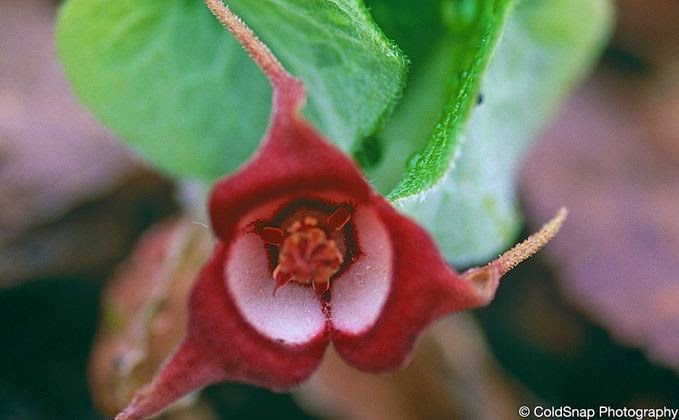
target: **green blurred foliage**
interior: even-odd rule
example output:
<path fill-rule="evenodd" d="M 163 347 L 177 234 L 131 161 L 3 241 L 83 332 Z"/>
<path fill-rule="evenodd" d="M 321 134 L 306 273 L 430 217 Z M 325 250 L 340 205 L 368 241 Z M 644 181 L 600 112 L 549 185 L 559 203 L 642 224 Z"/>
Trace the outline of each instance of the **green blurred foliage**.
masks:
<path fill-rule="evenodd" d="M 486 25 L 504 25 L 502 37 L 486 71 L 480 78 L 482 97 L 466 96 L 459 106 L 478 104 L 466 119 L 463 109 L 446 104 L 445 91 L 440 88 L 462 74 L 474 78 L 474 68 L 460 70 L 456 64 L 465 60 L 457 57 L 470 41 L 464 37 L 460 40 L 462 29 L 451 30 L 449 17 L 440 39 L 417 73 L 413 73 L 403 101 L 383 131 L 384 161 L 369 173 L 382 191 L 387 192 L 398 185 L 391 195 L 401 209 L 424 225 L 435 238 L 445 256 L 456 265 L 470 265 L 487 261 L 515 241 L 521 220 L 516 203 L 516 177 L 523 156 L 531 143 L 553 115 L 558 105 L 585 75 L 604 46 L 611 27 L 612 9 L 607 0 L 523 0 L 506 21 L 496 18 Z M 445 139 L 444 122 L 448 117 L 456 121 L 449 133 L 453 138 Z M 470 44 L 484 50 L 486 55 L 494 53 L 491 47 L 478 41 Z M 407 168 L 404 181 L 398 184 L 403 168 Z M 449 171 L 440 171 L 444 164 L 453 165 Z M 460 8 L 466 2 L 456 1 Z"/>

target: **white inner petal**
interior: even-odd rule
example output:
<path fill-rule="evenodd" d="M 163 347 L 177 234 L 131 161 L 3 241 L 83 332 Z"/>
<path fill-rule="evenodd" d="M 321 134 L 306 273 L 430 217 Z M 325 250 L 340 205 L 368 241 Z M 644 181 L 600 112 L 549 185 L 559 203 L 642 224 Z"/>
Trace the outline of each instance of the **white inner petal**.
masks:
<path fill-rule="evenodd" d="M 269 269 L 268 259 L 261 239 L 254 233 L 243 234 L 232 243 L 225 269 L 227 286 L 231 293 L 237 307 L 246 320 L 258 331 L 269 338 L 291 344 L 299 344 L 307 342 L 324 329 L 326 320 L 321 308 L 320 301 L 311 288 L 291 283 L 279 288 L 273 297 L 273 289 L 275 284 Z"/>
<path fill-rule="evenodd" d="M 362 252 L 358 259 L 338 278 L 333 281 L 331 302 L 333 326 L 337 329 L 352 334 L 358 334 L 368 329 L 375 323 L 382 309 L 389 294 L 392 278 L 392 248 L 389 234 L 373 210 L 365 207 L 358 207 L 355 212 L 352 220 L 354 224 L 358 243 Z"/>

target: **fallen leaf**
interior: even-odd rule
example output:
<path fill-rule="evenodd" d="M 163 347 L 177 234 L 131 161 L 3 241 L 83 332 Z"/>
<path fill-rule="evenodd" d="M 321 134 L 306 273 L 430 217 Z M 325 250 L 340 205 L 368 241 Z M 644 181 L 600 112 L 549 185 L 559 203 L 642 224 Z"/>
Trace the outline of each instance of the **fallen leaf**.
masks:
<path fill-rule="evenodd" d="M 561 272 L 562 287 L 573 302 L 606 327 L 618 339 L 627 344 L 642 347 L 650 358 L 659 363 L 679 370 L 679 283 L 677 273 L 679 257 L 679 168 L 675 154 L 667 151 L 679 148 L 679 129 L 664 129 L 664 139 L 657 141 L 657 128 L 649 115 L 676 114 L 676 110 L 653 109 L 652 81 L 602 71 L 580 90 L 562 112 L 561 117 L 535 149 L 525 166 L 522 183 L 527 211 L 532 220 L 539 220 L 561 204 L 571 209 L 569 220 L 557 240 L 547 248 Z M 674 92 L 674 97 L 665 98 L 659 103 L 677 103 L 677 90 L 665 89 L 664 95 Z"/>

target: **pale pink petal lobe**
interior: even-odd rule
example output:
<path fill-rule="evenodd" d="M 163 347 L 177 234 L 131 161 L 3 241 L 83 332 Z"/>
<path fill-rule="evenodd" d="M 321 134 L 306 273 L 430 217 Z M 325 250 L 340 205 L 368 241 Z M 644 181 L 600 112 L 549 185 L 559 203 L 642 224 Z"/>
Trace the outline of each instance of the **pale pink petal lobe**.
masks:
<path fill-rule="evenodd" d="M 351 334 L 359 334 L 372 326 L 381 312 L 389 294 L 392 280 L 392 262 L 394 253 L 392 247 L 392 241 L 386 228 L 381 221 L 376 211 L 368 206 L 360 206 L 356 210 L 352 220 L 355 228 L 359 250 L 359 255 L 349 268 L 333 281 L 331 303 L 331 312 L 333 327 L 340 331 Z"/>
<path fill-rule="evenodd" d="M 235 305 L 248 323 L 263 335 L 275 341 L 290 344 L 303 344 L 324 333 L 326 326 L 326 318 L 322 311 L 320 301 L 312 289 L 292 282 L 281 287 L 273 294 L 276 283 L 272 275 L 264 246 L 257 234 L 241 234 L 230 246 L 225 270 L 227 287 Z"/>
<path fill-rule="evenodd" d="M 380 197 L 375 197 L 375 208 L 379 218 L 387 230 L 393 251 L 391 272 L 392 280 L 388 297 L 374 325 L 366 331 L 355 333 L 346 330 L 336 329 L 333 334 L 333 344 L 340 355 L 351 364 L 363 370 L 379 372 L 401 367 L 407 362 L 418 337 L 427 325 L 446 314 L 479 306 L 485 303 L 471 284 L 450 268 L 439 252 L 433 240 L 424 230 L 411 220 L 397 213 L 392 206 Z"/>
<path fill-rule="evenodd" d="M 285 344 L 265 336 L 243 318 L 225 287 L 224 261 L 228 260 L 226 247 L 218 244 L 211 260 L 203 269 L 194 288 L 190 303 L 190 316 L 187 336 L 180 348 L 163 367 L 152 383 L 140 391 L 127 409 L 120 414 L 120 419 L 133 419 L 142 418 L 155 414 L 180 397 L 205 385 L 226 380 L 252 384 L 275 390 L 285 390 L 295 386 L 308 377 L 320 363 L 328 341 L 326 331 L 322 329 L 303 343 Z"/>

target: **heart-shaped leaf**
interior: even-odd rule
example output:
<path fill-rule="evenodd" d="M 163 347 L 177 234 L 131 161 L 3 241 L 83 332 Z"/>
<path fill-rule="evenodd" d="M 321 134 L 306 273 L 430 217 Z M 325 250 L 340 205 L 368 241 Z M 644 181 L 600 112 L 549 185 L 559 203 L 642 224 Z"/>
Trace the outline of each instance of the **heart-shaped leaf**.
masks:
<path fill-rule="evenodd" d="M 174 175 L 212 180 L 234 169 L 252 154 L 263 134 L 268 118 L 270 88 L 245 53 L 219 25 L 201 1 L 161 0 L 135 1 L 69 0 L 61 10 L 57 30 L 57 45 L 68 76 L 76 92 L 101 120 L 150 161 Z M 291 71 L 304 80 L 309 90 L 308 114 L 324 133 L 347 152 L 358 141 L 374 132 L 390 112 L 401 93 L 406 66 L 399 52 L 382 34 L 359 1 L 338 0 L 309 3 L 301 0 L 232 0 L 228 2 L 275 51 Z"/>

